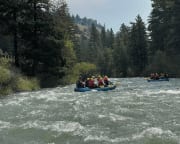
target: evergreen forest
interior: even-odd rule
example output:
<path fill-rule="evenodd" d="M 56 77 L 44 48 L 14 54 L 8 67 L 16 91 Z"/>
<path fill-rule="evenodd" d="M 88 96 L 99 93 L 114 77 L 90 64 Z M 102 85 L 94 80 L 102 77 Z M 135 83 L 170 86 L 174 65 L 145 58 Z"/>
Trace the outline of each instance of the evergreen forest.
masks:
<path fill-rule="evenodd" d="M 103 75 L 107 75 L 110 77 L 144 77 L 152 73 L 168 73 L 170 77 L 180 77 L 180 0 L 152 0 L 152 10 L 149 16 L 148 23 L 146 26 L 140 15 L 137 15 L 128 26 L 123 23 L 119 26 L 119 31 L 114 33 L 112 29 L 108 29 L 104 26 L 100 24 L 95 20 L 86 18 L 81 18 L 77 15 L 70 15 L 68 6 L 65 0 L 58 0 L 56 4 L 54 4 L 49 0 L 0 0 L 0 58 L 6 58 L 10 59 L 11 63 L 10 69 L 31 78 L 37 78 L 39 82 L 40 87 L 53 87 L 60 85 L 74 83 L 80 74 L 90 74 L 97 73 Z M 0 87 L 4 84 L 0 81 Z M 1 62 L 0 67 L 2 69 Z"/>

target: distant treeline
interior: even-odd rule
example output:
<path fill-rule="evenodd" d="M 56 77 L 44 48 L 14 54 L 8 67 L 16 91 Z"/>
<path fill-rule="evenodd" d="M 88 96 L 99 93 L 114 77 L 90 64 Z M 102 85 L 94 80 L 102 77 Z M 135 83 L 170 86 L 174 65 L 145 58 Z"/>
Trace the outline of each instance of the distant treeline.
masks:
<path fill-rule="evenodd" d="M 49 87 L 71 82 L 73 76 L 73 80 L 81 73 L 95 72 L 108 75 L 114 77 L 145 76 L 152 72 L 164 72 L 169 73 L 170 76 L 180 76 L 180 15 L 179 11 L 180 7 L 180 2 L 177 0 L 163 0 L 152 0 L 152 11 L 149 17 L 149 22 L 147 26 L 144 23 L 139 14 L 129 27 L 122 23 L 118 32 L 114 33 L 112 29 L 106 29 L 106 27 L 99 24 L 94 20 L 77 16 L 70 16 L 67 4 L 64 0 L 60 0 L 54 5 L 48 0 L 0 0 L 0 49 L 6 52 L 10 55 L 14 56 L 15 60 L 14 65 L 21 70 L 21 72 L 28 76 L 37 77 L 40 81 L 41 87 Z M 84 30 L 85 26 L 90 27 Z"/>

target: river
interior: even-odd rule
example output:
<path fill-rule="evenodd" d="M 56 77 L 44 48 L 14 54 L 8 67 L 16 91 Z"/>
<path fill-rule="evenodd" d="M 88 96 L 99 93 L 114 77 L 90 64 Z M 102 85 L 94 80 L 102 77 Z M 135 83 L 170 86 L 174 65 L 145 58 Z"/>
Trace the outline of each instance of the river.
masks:
<path fill-rule="evenodd" d="M 168 82 L 148 82 L 143 78 L 123 78 L 121 79 L 110 79 L 115 83 L 120 83 L 115 90 L 104 92 L 86 92 L 82 93 L 73 91 L 75 85 L 71 85 L 64 87 L 59 87 L 51 89 L 45 89 L 34 92 L 27 92 L 14 94 L 0 99 L 0 143 L 5 144 L 180 144 L 180 79 L 172 79 Z"/>

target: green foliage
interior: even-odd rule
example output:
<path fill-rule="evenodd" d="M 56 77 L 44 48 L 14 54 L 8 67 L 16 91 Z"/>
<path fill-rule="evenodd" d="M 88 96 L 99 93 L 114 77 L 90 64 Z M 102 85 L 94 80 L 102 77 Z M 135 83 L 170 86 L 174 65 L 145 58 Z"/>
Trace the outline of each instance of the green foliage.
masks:
<path fill-rule="evenodd" d="M 4 87 L 0 87 L 0 96 L 3 96 L 13 93 L 13 91 L 11 87 L 10 86 L 6 86 Z"/>
<path fill-rule="evenodd" d="M 77 76 L 81 74 L 85 74 L 92 73 L 95 71 L 96 71 L 96 66 L 94 64 L 83 62 L 79 63 L 78 63 L 74 66 L 73 71 L 74 69 L 73 74 L 75 74 Z"/>
<path fill-rule="evenodd" d="M 180 30 L 180 26 L 179 28 L 180 20 L 180 15 L 179 11 L 180 7 L 180 3 L 179 0 L 163 0 L 165 1 L 157 0 L 152 0 L 152 4 L 153 8 L 151 13 L 149 22 L 150 38 L 150 46 L 149 50 L 150 58 L 150 63 L 149 68 L 153 69 L 151 70 L 157 69 L 158 66 L 161 70 L 162 72 L 165 68 L 169 73 L 169 74 L 174 76 L 178 76 L 180 75 L 179 68 L 179 62 L 180 48 L 179 50 L 180 44 L 180 34 L 179 36 Z M 163 52 L 163 57 L 158 51 L 160 50 L 162 54 Z M 151 66 L 155 64 L 155 68 Z M 162 66 L 161 69 L 159 66 Z"/>
<path fill-rule="evenodd" d="M 129 47 L 130 39 L 129 41 L 130 33 L 129 35 L 130 31 L 129 28 L 123 24 L 122 24 L 120 28 L 120 32 L 118 33 L 117 34 L 115 41 L 115 43 L 113 55 L 114 60 L 115 74 L 116 77 L 126 77 L 128 73 L 128 68 L 130 64 L 129 55 Z"/>
<path fill-rule="evenodd" d="M 165 53 L 161 51 L 157 51 L 153 57 L 151 58 L 151 62 L 148 67 L 147 70 L 148 73 L 155 72 L 160 72 L 158 73 L 163 72 L 168 72 L 168 71 L 170 64 L 168 60 L 168 58 Z"/>
<path fill-rule="evenodd" d="M 3 84 L 4 84 L 8 83 L 11 79 L 11 74 L 10 70 L 7 69 L 2 67 L 1 65 L 0 68 L 0 85 Z"/>
<path fill-rule="evenodd" d="M 15 85 L 14 89 L 15 87 L 15 91 L 20 92 L 25 91 L 29 91 L 38 90 L 40 88 L 39 85 L 39 81 L 37 79 L 33 78 L 29 78 L 21 76 L 22 77 L 17 77 L 16 80 Z"/>
<path fill-rule="evenodd" d="M 2 51 L 3 52 L 3 51 L 6 52 L 11 55 L 12 55 L 14 51 L 13 52 L 12 41 L 12 37 L 11 36 L 7 36 L 3 34 L 3 31 L 1 34 L 2 29 L 4 29 L 2 26 L 0 29 L 0 48 L 3 50 L 1 51 L 0 49 L 1 52 L 0 51 L 0 56 Z"/>
<path fill-rule="evenodd" d="M 3 58 L 0 58 L 0 66 L 1 66 L 5 68 L 9 68 L 11 65 L 11 59 L 5 58 L 1 57 Z"/>
<path fill-rule="evenodd" d="M 74 64 L 76 60 L 76 55 L 75 55 L 73 42 L 70 40 L 66 40 L 65 43 L 65 49 L 64 47 L 62 54 L 63 52 L 63 56 L 65 60 L 66 58 L 66 67 L 72 67 Z"/>
<path fill-rule="evenodd" d="M 97 69 L 97 68 L 94 64 L 83 62 L 79 63 L 78 63 L 73 67 L 71 72 L 69 72 L 69 74 L 64 77 L 63 82 L 64 83 L 66 84 L 75 83 L 79 76 L 80 75 L 85 75 L 94 73 Z"/>
<path fill-rule="evenodd" d="M 114 33 L 112 29 L 112 28 L 109 30 L 107 30 L 106 35 L 106 44 L 108 48 L 113 48 L 114 38 Z"/>
<path fill-rule="evenodd" d="M 102 47 L 100 39 L 100 36 L 98 31 L 96 27 L 95 28 L 95 24 L 92 24 L 90 32 L 92 33 L 90 33 L 89 46 L 87 51 L 88 55 L 87 54 L 88 58 L 88 61 L 93 63 L 96 64 L 97 64 L 97 59 L 98 61 L 97 57 L 98 59 L 98 55 L 100 52 L 100 48 Z"/>
<path fill-rule="evenodd" d="M 146 68 L 146 72 L 157 71 L 164 71 L 172 73 L 176 76 L 180 75 L 179 67 L 180 45 L 180 26 L 180 13 L 179 15 L 180 3 L 178 0 L 152 0 L 152 10 L 149 21 L 149 36 L 146 35 L 146 28 L 144 23 L 139 15 L 136 18 L 134 24 L 133 22 L 130 28 L 122 24 L 118 33 L 115 35 L 112 29 L 108 29 L 96 23 L 98 21 L 85 18 L 81 19 L 79 16 L 73 17 L 70 16 L 67 4 L 64 0 L 60 0 L 54 5 L 50 4 L 50 0 L 32 0 L 34 1 L 10 0 L 6 1 L 0 0 L 0 31 L 2 32 L 0 35 L 0 44 L 4 52 L 7 52 L 15 57 L 15 65 L 19 67 L 22 72 L 29 76 L 35 76 L 39 78 L 42 87 L 53 87 L 61 84 L 74 82 L 79 74 L 86 73 L 90 73 L 95 70 L 100 73 L 118 77 L 135 76 L 139 76 L 143 74 Z M 26 78 L 16 78 L 13 76 L 17 74 L 11 70 L 12 68 L 11 63 L 6 59 L 0 59 L 1 73 L 2 77 L 0 79 L 3 84 L 4 93 L 12 91 L 16 89 L 23 90 L 32 90 L 36 82 L 33 82 Z M 15 78 L 19 83 L 14 89 L 6 86 L 11 82 L 15 82 Z M 74 25 L 74 20 L 78 25 Z M 149 43 L 147 43 L 147 38 L 149 39 Z M 90 63 L 95 65 L 88 64 Z"/>
<path fill-rule="evenodd" d="M 150 16 L 148 30 L 149 28 L 151 39 L 153 40 L 150 43 L 150 54 L 152 55 L 156 54 L 154 53 L 159 50 L 164 51 L 165 47 L 164 46 L 166 40 L 166 36 L 168 28 L 167 14 L 167 10 L 165 5 L 167 0 L 152 0 L 152 6 L 153 8 Z"/>
<path fill-rule="evenodd" d="M 103 74 L 104 75 L 112 76 L 113 64 L 113 57 L 112 53 L 113 53 L 111 48 L 103 48 L 103 49 L 99 55 L 98 58 L 98 67 L 99 73 Z"/>
<path fill-rule="evenodd" d="M 167 55 L 171 55 L 173 57 L 175 55 L 179 55 L 180 53 L 180 26 L 179 28 L 180 22 L 180 11 L 179 13 L 180 5 L 180 1 L 178 0 L 172 0 L 171 2 L 167 4 L 168 10 L 167 14 L 168 14 L 172 17 L 168 17 L 168 23 L 169 25 L 168 30 L 168 34 L 166 36 L 165 48 Z M 167 2 L 169 2 L 168 0 Z"/>
<path fill-rule="evenodd" d="M 131 63 L 131 67 L 132 67 L 134 71 L 136 76 L 138 76 L 142 74 L 145 69 L 145 68 L 147 64 L 148 57 L 147 56 L 147 43 L 146 28 L 144 23 L 139 15 L 138 15 L 136 19 L 136 22 L 132 24 L 130 35 L 130 51 Z"/>
<path fill-rule="evenodd" d="M 39 82 L 36 78 L 28 78 L 21 75 L 17 70 L 12 68 L 13 67 L 9 66 L 10 64 L 10 59 L 0 58 L 0 95 L 5 95 L 9 94 L 13 92 L 30 91 L 40 89 Z"/>

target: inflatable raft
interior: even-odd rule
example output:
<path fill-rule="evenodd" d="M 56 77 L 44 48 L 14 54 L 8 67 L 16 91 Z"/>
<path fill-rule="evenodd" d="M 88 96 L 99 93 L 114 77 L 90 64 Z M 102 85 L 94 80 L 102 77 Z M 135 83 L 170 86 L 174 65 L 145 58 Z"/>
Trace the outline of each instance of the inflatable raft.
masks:
<path fill-rule="evenodd" d="M 147 79 L 148 82 L 158 82 L 165 81 L 169 81 L 169 78 L 160 78 L 158 79 Z"/>
<path fill-rule="evenodd" d="M 89 87 L 79 88 L 75 88 L 74 91 L 79 92 L 93 91 L 107 91 L 112 90 L 116 88 L 116 85 L 110 85 L 106 87 L 90 88 Z"/>

